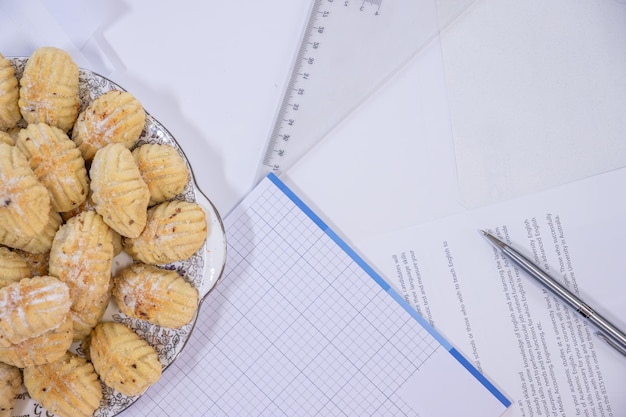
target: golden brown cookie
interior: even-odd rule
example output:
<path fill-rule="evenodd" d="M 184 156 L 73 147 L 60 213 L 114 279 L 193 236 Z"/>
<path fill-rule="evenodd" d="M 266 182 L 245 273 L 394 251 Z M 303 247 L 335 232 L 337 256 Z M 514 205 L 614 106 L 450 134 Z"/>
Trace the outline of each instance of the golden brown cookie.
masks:
<path fill-rule="evenodd" d="M 41 122 L 57 127 L 67 133 L 72 127 L 78 115 L 80 105 L 79 92 L 79 72 L 78 67 L 71 57 L 66 51 L 53 47 L 39 47 L 28 59 L 20 82 L 19 99 L 18 103 L 22 117 L 30 124 Z"/>
<path fill-rule="evenodd" d="M 91 360 L 97 373 L 105 384 L 125 395 L 132 396 L 141 394 L 151 385 L 158 381 L 162 372 L 162 367 L 155 349 L 124 324 L 115 322 L 104 322 L 97 325 L 90 337 L 89 347 Z"/>
<path fill-rule="evenodd" d="M 90 417 L 98 407 L 103 396 L 101 385 L 91 363 L 70 352 L 68 352 L 59 359 L 51 363 L 24 368 L 24 383 L 31 398 L 40 403 L 49 412 L 62 417 Z"/>
<path fill-rule="evenodd" d="M 88 210 L 95 211 L 95 207 L 93 202 L 91 198 L 91 192 L 89 192 L 86 200 L 78 207 L 70 211 L 63 213 L 61 213 L 61 217 L 66 221 L 80 213 Z M 111 229 L 113 236 L 114 257 L 115 256 L 119 255 L 123 249 L 121 241 L 122 239 L 121 235 L 117 232 L 115 230 Z"/>
<path fill-rule="evenodd" d="M 96 211 L 101 214 L 105 222 L 122 236 L 131 237 L 138 237 L 146 225 L 148 203 L 150 198 L 148 187 L 143 180 L 130 151 L 121 144 L 110 144 L 99 150 L 93 159 L 90 171 L 92 198 Z"/>
<path fill-rule="evenodd" d="M 92 211 L 84 211 L 67 221 L 55 235 L 50 253 L 49 268 L 50 274 L 57 277 L 69 286 L 72 303 L 72 310 L 77 311 L 85 308 L 99 300 L 108 289 L 110 284 L 113 254 L 112 233 L 109 227 L 105 224 L 100 215 Z"/>
<path fill-rule="evenodd" d="M 21 129 L 21 127 L 17 126 L 14 128 L 10 129 L 6 132 L 13 141 L 13 145 L 17 139 L 19 132 Z"/>
<path fill-rule="evenodd" d="M 47 276 L 26 278 L 0 289 L 0 347 L 6 347 L 40 335 L 47 331 L 58 327 L 66 318 L 69 313 L 70 307 L 69 289 L 66 285 L 55 277 Z"/>
<path fill-rule="evenodd" d="M 102 318 L 109 304 L 113 282 L 111 282 L 107 290 L 102 294 L 100 298 L 96 299 L 84 308 L 78 310 L 72 309 L 70 313 L 73 325 L 74 334 L 72 339 L 76 342 L 85 339 Z"/>
<path fill-rule="evenodd" d="M 19 254 L 14 251 L 12 251 L 5 247 L 0 247 L 0 288 L 4 287 L 12 283 L 20 281 L 23 278 L 31 277 L 31 272 L 27 263 Z"/>
<path fill-rule="evenodd" d="M 87 174 L 84 161 L 74 142 L 61 130 L 43 123 L 34 123 L 19 132 L 17 141 L 15 146 L 25 155 L 29 162 L 31 168 L 40 182 L 46 187 L 49 192 L 52 209 L 58 212 L 70 211 L 83 203 L 87 197 L 89 189 Z"/>
<path fill-rule="evenodd" d="M 39 234 L 43 231 L 50 219 L 50 198 L 46 189 L 37 179 L 24 156 L 17 148 L 0 142 L 0 244 L 14 248 L 22 249 Z"/>
<path fill-rule="evenodd" d="M 22 383 L 22 375 L 19 369 L 13 366 L 0 362 L 0 417 L 7 417 L 11 416 L 11 412 L 16 403 L 18 394 Z"/>
<path fill-rule="evenodd" d="M 174 271 L 162 269 L 151 265 L 141 264 L 132 264 L 121 271 L 114 279 L 113 295 L 119 307 L 126 315 L 164 327 L 173 328 L 178 328 L 190 322 L 194 316 L 198 305 L 198 291 L 190 284 Z"/>
<path fill-rule="evenodd" d="M 135 148 L 132 152 L 133 156 L 142 176 L 149 188 L 151 197 L 149 205 L 153 205 L 168 200 L 181 193 L 189 181 L 189 172 L 186 163 L 182 157 L 174 147 L 163 144 L 145 144 Z"/>
<path fill-rule="evenodd" d="M 6 132 L 2 131 L 0 131 L 0 143 L 4 143 L 13 146 L 15 143 L 14 139 Z"/>
<path fill-rule="evenodd" d="M 35 254 L 46 254 L 50 251 L 54 237 L 63 222 L 60 214 L 51 210 L 48 223 L 40 233 L 30 240 L 21 245 L 22 250 Z"/>
<path fill-rule="evenodd" d="M 17 122 L 21 119 L 20 111 L 18 106 L 19 92 L 18 83 L 14 69 L 9 60 L 0 53 L 0 130 L 5 131 L 16 126 Z"/>
<path fill-rule="evenodd" d="M 123 239 L 123 246 L 127 253 L 137 260 L 150 264 L 165 264 L 189 258 L 201 248 L 207 236 L 208 228 L 205 212 L 198 204 L 184 201 L 173 200 L 156 205 L 148 210 L 148 218 L 146 226 L 142 233 L 137 238 Z"/>
<path fill-rule="evenodd" d="M 116 256 L 120 254 L 123 250 L 122 241 L 122 237 L 119 233 L 112 229 L 113 240 L 114 256 Z"/>
<path fill-rule="evenodd" d="M 0 347 L 0 361 L 20 368 L 48 363 L 55 361 L 65 354 L 72 344 L 73 338 L 72 321 L 68 315 L 63 323 L 59 326 L 40 335 L 6 347 Z"/>
<path fill-rule="evenodd" d="M 98 97 L 83 111 L 79 115 L 72 133 L 72 138 L 76 143 L 85 160 L 91 160 L 97 151 L 108 144 L 119 143 L 129 149 L 137 141 L 144 127 L 146 115 L 141 103 L 130 93 L 116 90 L 111 90 Z"/>
<path fill-rule="evenodd" d="M 80 205 L 73 209 L 69 211 L 61 213 L 63 220 L 66 221 L 83 211 L 91 210 L 94 211 L 95 209 L 94 203 L 93 203 L 91 190 L 89 189 L 86 199 Z"/>

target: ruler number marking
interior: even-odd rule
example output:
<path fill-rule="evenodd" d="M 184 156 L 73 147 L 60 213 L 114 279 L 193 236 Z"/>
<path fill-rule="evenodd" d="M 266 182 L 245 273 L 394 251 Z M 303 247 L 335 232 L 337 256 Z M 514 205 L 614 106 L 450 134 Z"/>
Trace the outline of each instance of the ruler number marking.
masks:
<path fill-rule="evenodd" d="M 315 54 L 320 48 L 322 43 L 318 38 L 324 35 L 326 28 L 320 21 L 330 16 L 330 10 L 323 8 L 323 2 L 318 0 L 313 6 L 305 34 L 302 41 L 303 46 L 297 56 L 292 78 L 289 82 L 288 89 L 291 93 L 284 97 L 280 112 L 281 125 L 275 126 L 269 145 L 265 155 L 264 164 L 276 172 L 280 171 L 281 161 L 288 152 L 286 146 L 292 138 L 291 129 L 296 123 L 296 115 L 302 104 L 295 102 L 295 98 L 304 96 L 305 92 L 304 84 L 311 78 L 311 70 L 303 70 L 304 66 L 311 69 L 317 60 Z M 325 1 L 332 4 L 334 0 Z"/>
<path fill-rule="evenodd" d="M 339 7 L 352 9 L 348 13 L 353 12 L 362 16 L 371 14 L 377 17 L 380 13 L 382 0 L 314 0 L 302 38 L 299 50 L 294 61 L 291 74 L 265 154 L 263 164 L 276 173 L 280 173 L 283 164 L 290 157 L 288 146 L 290 142 L 297 143 L 299 138 L 297 121 L 308 104 L 306 92 L 307 88 L 315 88 L 308 84 L 315 76 L 318 65 L 323 65 L 322 57 L 325 39 L 333 32 L 337 22 L 330 18 L 334 7 Z"/>
<path fill-rule="evenodd" d="M 315 0 L 313 5 L 302 41 L 287 88 L 288 93 L 283 99 L 279 112 L 278 122 L 275 126 L 265 154 L 264 164 L 272 169 L 276 173 L 280 172 L 283 159 L 288 153 L 287 146 L 290 141 L 299 139 L 296 137 L 292 137 L 297 119 L 297 115 L 301 108 L 301 104 L 297 98 L 305 96 L 306 85 L 313 74 L 318 53 L 323 45 L 322 39 L 329 23 L 322 22 L 331 16 L 331 10 L 334 0 Z M 379 15 L 380 8 L 383 0 L 338 0 L 345 8 L 354 5 L 358 12 L 369 11 L 371 5 L 374 9 L 374 15 Z"/>

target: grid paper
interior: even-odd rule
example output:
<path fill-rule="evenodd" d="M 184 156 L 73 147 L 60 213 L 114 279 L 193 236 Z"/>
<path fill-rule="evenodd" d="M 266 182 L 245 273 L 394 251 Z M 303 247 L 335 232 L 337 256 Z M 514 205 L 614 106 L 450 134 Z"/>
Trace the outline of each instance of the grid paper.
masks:
<path fill-rule="evenodd" d="M 202 305 L 192 339 L 179 359 L 166 371 L 161 380 L 123 414 L 137 416 L 184 415 L 247 416 L 342 416 L 353 415 L 418 416 L 398 391 L 438 349 L 447 349 L 403 306 L 350 255 L 321 221 L 304 206 L 298 205 L 269 179 L 265 179 L 225 220 L 228 242 L 228 256 L 226 274 Z"/>

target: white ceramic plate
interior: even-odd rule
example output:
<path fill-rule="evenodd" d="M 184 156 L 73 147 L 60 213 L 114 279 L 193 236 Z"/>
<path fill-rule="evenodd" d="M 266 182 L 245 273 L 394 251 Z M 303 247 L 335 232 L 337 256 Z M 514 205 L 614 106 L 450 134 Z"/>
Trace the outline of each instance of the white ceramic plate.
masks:
<path fill-rule="evenodd" d="M 166 268 L 175 270 L 198 289 L 201 303 L 223 275 L 226 257 L 226 244 L 224 226 L 217 209 L 199 188 L 194 178 L 192 169 L 183 151 L 172 135 L 155 119 L 147 113 L 145 127 L 136 145 L 151 143 L 160 143 L 174 146 L 187 162 L 191 180 L 183 192 L 177 198 L 198 203 L 206 211 L 209 230 L 208 237 L 202 248 L 188 260 L 167 265 Z M 196 321 L 197 315 L 191 323 L 179 329 L 167 329 L 125 316 L 112 301 L 103 320 L 123 322 L 141 336 L 157 350 L 161 362 L 165 369 L 174 362 L 189 340 Z M 124 90 L 120 86 L 106 78 L 88 70 L 81 69 L 79 75 L 81 111 L 97 97 L 110 90 Z M 136 401 L 140 396 L 129 397 L 121 394 L 108 387 L 103 386 L 104 397 L 100 407 L 93 415 L 99 417 L 109 417 L 117 415 Z M 51 416 L 35 401 L 31 399 L 23 386 L 19 395 L 17 403 L 11 415 L 20 417 Z M 27 60 L 24 56 L 8 58 L 16 68 L 16 77 L 20 78 Z M 114 271 L 126 265 L 132 260 L 123 253 L 114 259 Z M 71 350 L 81 355 L 80 346 L 74 345 Z M 167 378 L 167 372 L 164 372 L 161 378 Z"/>

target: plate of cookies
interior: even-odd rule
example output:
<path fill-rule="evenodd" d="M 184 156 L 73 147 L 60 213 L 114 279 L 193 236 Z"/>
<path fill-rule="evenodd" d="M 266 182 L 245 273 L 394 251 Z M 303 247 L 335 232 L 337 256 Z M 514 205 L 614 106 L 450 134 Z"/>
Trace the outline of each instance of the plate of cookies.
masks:
<path fill-rule="evenodd" d="M 147 112 L 132 94 L 105 77 L 78 67 L 67 52 L 56 47 L 40 47 L 30 57 L 0 57 L 0 416 L 86 416 L 113 417 L 132 405 L 149 387 L 167 375 L 163 371 L 177 359 L 191 336 L 202 302 L 222 277 L 226 259 L 226 240 L 223 222 L 216 208 L 197 185 L 182 148 L 166 128 Z"/>

